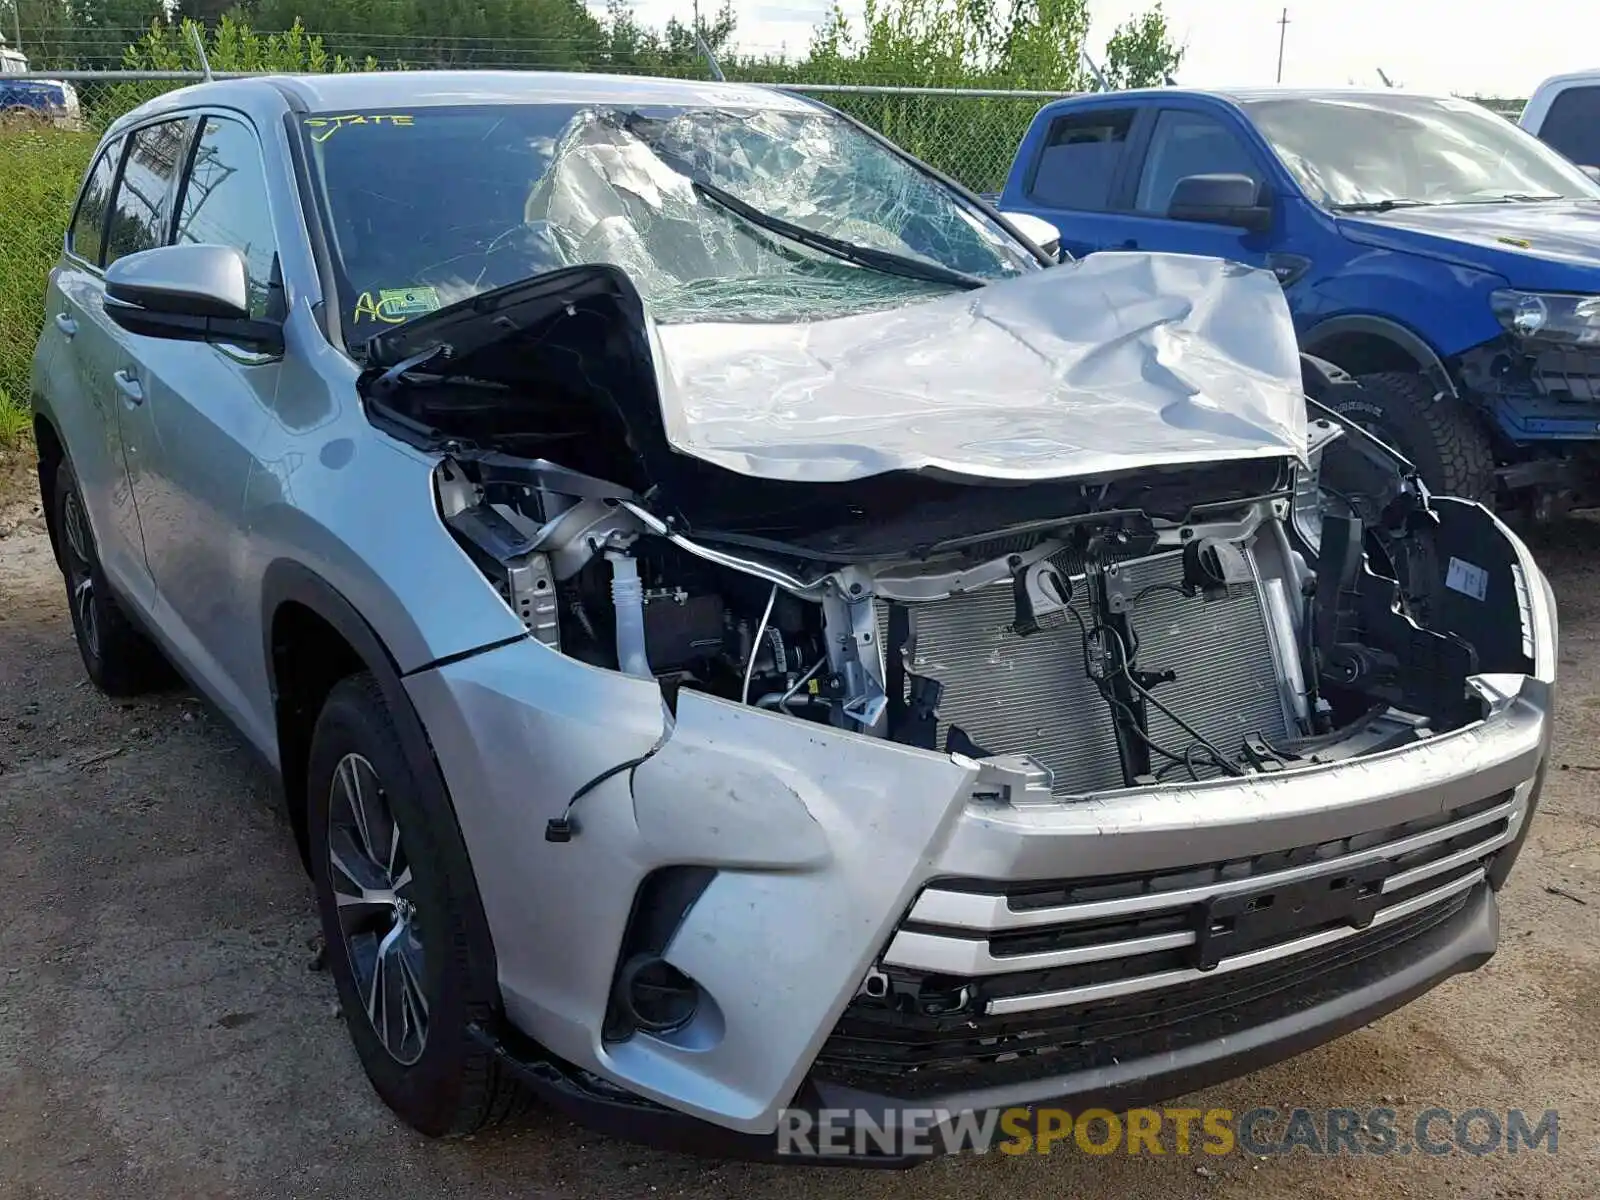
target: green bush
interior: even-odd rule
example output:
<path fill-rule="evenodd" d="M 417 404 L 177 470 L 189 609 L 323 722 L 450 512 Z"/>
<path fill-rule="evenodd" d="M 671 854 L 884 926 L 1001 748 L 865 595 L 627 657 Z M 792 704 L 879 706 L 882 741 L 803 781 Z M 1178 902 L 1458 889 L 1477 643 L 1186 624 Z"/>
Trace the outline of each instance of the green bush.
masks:
<path fill-rule="evenodd" d="M 27 424 L 18 415 L 26 407 L 32 353 L 44 320 L 43 301 L 48 273 L 58 258 L 64 229 L 83 173 L 97 140 L 95 134 L 64 131 L 26 119 L 0 119 L 0 440 L 14 435 Z"/>

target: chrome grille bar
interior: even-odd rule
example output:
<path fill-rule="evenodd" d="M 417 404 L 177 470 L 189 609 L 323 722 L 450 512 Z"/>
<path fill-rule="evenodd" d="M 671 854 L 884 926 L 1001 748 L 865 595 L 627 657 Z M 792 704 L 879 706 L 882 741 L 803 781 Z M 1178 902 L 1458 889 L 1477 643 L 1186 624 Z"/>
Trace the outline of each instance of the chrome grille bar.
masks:
<path fill-rule="evenodd" d="M 918 897 L 908 918 L 909 922 L 992 933 L 1123 917 L 1137 917 L 1183 907 L 1224 896 L 1257 891 L 1400 856 L 1504 820 L 1512 825 L 1508 830 L 1436 863 L 1429 863 L 1385 880 L 1384 891 L 1392 891 L 1488 853 L 1513 839 L 1518 823 L 1513 819 L 1522 797 L 1514 795 L 1503 803 L 1442 826 L 1353 853 L 1284 870 L 1169 891 L 1034 909 L 1012 909 L 1005 895 L 970 893 L 929 888 Z"/>
<path fill-rule="evenodd" d="M 907 924 L 935 926 L 941 929 L 902 928 L 895 933 L 882 959 L 883 965 L 931 973 L 977 978 L 1090 964 L 1186 948 L 1199 942 L 1198 932 L 1191 928 L 1169 929 L 1138 936 L 1087 942 L 1081 933 L 1074 944 L 1013 954 L 996 953 L 992 935 L 1029 930 L 1048 938 L 1052 928 L 1067 936 L 1084 922 L 1145 919 L 1233 895 L 1247 894 L 1338 875 L 1457 840 L 1478 830 L 1492 830 L 1475 842 L 1389 876 L 1382 882 L 1381 895 L 1390 896 L 1432 878 L 1469 867 L 1514 840 L 1521 826 L 1529 787 L 1524 783 L 1500 803 L 1446 824 L 1341 856 L 1286 869 L 1167 891 L 1036 909 L 1013 909 L 1008 896 L 930 888 L 913 905 Z M 1249 961 L 1296 952 L 1289 947 L 1324 944 L 1298 939 L 1241 955 Z M 1162 979 L 1165 973 L 1140 978 Z"/>
<path fill-rule="evenodd" d="M 996 1016 L 1090 1003 L 1166 988 L 1215 977 L 1323 947 L 1414 914 L 1477 886 L 1487 877 L 1482 867 L 1435 889 L 1380 910 L 1365 930 L 1349 928 L 1326 930 L 1277 945 L 1264 947 L 1224 959 L 1210 971 L 1185 968 L 1054 991 L 996 998 L 986 1003 L 986 1015 Z"/>

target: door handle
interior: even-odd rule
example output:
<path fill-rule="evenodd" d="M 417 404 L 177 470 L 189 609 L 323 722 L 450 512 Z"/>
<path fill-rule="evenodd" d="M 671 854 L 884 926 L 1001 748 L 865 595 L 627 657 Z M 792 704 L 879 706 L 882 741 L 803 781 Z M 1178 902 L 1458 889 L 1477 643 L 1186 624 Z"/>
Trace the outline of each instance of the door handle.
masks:
<path fill-rule="evenodd" d="M 56 325 L 65 337 L 69 339 L 73 337 L 77 331 L 77 323 L 67 312 L 63 311 L 55 316 L 54 320 Z"/>
<path fill-rule="evenodd" d="M 114 373 L 113 379 L 118 390 L 130 406 L 137 406 L 143 403 L 144 395 L 141 384 L 126 370 L 119 370 Z"/>

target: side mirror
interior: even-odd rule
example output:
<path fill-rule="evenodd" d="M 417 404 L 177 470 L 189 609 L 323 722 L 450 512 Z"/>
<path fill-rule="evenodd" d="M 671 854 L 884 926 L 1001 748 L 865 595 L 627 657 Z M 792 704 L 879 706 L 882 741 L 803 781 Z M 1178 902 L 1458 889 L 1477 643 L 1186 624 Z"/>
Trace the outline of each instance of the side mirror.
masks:
<path fill-rule="evenodd" d="M 1584 173 L 1597 182 L 1600 182 L 1600 166 L 1583 164 L 1579 167 Z"/>
<path fill-rule="evenodd" d="M 1004 213 L 1005 218 L 1020 232 L 1049 256 L 1059 260 L 1061 247 L 1061 232 L 1053 223 L 1028 213 Z"/>
<path fill-rule="evenodd" d="M 281 354 L 284 348 L 281 324 L 250 317 L 248 271 L 244 257 L 234 248 L 217 245 L 188 244 L 153 248 L 117 259 L 106 271 L 106 312 L 115 323 L 135 335 L 231 345 L 267 354 Z"/>
<path fill-rule="evenodd" d="M 1240 174 L 1204 174 L 1184 177 L 1175 186 L 1167 212 L 1168 219 L 1233 226 L 1253 232 L 1263 232 L 1271 226 L 1271 208 L 1261 203 L 1262 189 L 1254 180 Z"/>

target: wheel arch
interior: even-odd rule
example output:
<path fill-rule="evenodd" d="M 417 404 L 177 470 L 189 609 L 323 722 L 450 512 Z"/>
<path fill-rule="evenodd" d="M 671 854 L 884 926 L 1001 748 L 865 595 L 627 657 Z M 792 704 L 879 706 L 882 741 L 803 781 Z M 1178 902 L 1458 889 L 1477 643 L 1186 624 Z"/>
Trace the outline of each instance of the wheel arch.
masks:
<path fill-rule="evenodd" d="M 60 563 L 59 533 L 52 500 L 57 472 L 66 455 L 65 446 L 52 421 L 43 413 L 35 412 L 32 427 L 36 453 L 36 471 L 40 488 L 41 505 L 47 532 L 56 561 Z"/>
<path fill-rule="evenodd" d="M 299 562 L 282 558 L 268 565 L 262 580 L 263 651 L 278 735 L 278 767 L 302 861 L 310 870 L 307 771 L 311 734 L 323 700 L 339 680 L 364 670 L 374 676 L 396 728 L 408 765 L 425 801 L 436 805 L 446 818 L 448 869 L 469 883 L 473 918 L 464 932 L 470 943 L 470 958 L 499 993 L 496 956 L 471 862 L 449 792 L 425 727 L 404 687 L 401 671 L 382 639 L 348 599 L 329 582 Z M 310 673 L 296 657 L 310 651 L 320 652 Z M 309 633 L 313 641 L 298 640 Z"/>
<path fill-rule="evenodd" d="M 1425 376 L 1437 389 L 1459 399 L 1459 393 L 1443 361 L 1425 339 L 1406 326 L 1390 318 L 1369 314 L 1348 314 L 1323 321 L 1307 332 L 1301 340 L 1303 351 L 1334 363 L 1354 375 L 1390 370 L 1414 370 Z"/>
<path fill-rule="evenodd" d="M 405 688 L 400 668 L 380 636 L 346 597 L 331 583 L 298 561 L 279 559 L 269 565 L 263 575 L 262 598 L 263 651 L 278 740 L 278 767 L 301 857 L 309 864 L 306 770 L 312 730 L 325 697 L 342 678 L 364 671 L 374 676 L 400 738 L 408 765 L 419 786 L 449 814 L 465 870 L 472 871 L 452 803 L 428 734 Z"/>

